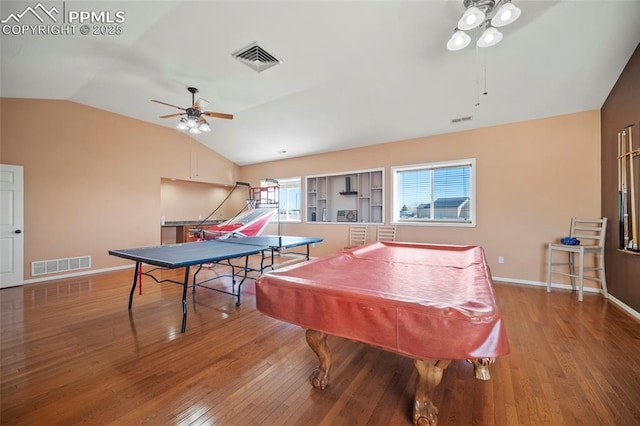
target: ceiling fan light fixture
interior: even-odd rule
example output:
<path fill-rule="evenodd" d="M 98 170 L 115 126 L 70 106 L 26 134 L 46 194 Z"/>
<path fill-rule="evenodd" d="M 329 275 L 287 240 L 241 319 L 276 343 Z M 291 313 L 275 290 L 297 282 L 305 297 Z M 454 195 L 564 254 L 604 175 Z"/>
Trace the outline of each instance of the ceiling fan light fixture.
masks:
<path fill-rule="evenodd" d="M 485 19 L 485 13 L 476 6 L 472 6 L 467 8 L 463 15 L 458 22 L 457 27 L 462 30 L 469 30 L 477 27 L 482 24 Z"/>
<path fill-rule="evenodd" d="M 188 127 L 186 119 L 183 118 L 182 117 L 176 127 L 179 131 L 180 130 L 184 131 L 188 129 L 190 127 Z"/>
<path fill-rule="evenodd" d="M 491 21 L 492 26 L 496 27 L 500 27 L 505 26 L 513 22 L 519 18 L 521 14 L 521 9 L 517 7 L 510 2 L 504 4 L 500 7 Z"/>
<path fill-rule="evenodd" d="M 191 94 L 191 106 L 185 108 L 160 101 L 151 99 L 152 101 L 160 104 L 176 108 L 185 112 L 160 116 L 160 118 L 167 118 L 181 116 L 176 128 L 182 131 L 187 131 L 192 134 L 199 134 L 203 132 L 210 132 L 211 128 L 204 116 L 216 118 L 229 119 L 233 119 L 233 115 L 224 113 L 201 110 L 210 103 L 202 97 L 195 101 L 195 94 L 200 91 L 194 87 L 188 87 L 187 89 Z"/>
<path fill-rule="evenodd" d="M 457 30 L 450 39 L 447 44 L 447 49 L 453 51 L 460 50 L 464 48 L 469 44 L 471 40 L 470 36 L 461 30 Z"/>
<path fill-rule="evenodd" d="M 478 47 L 488 47 L 493 46 L 497 44 L 502 40 L 503 34 L 496 28 L 492 27 L 488 27 L 483 33 L 476 43 Z"/>
<path fill-rule="evenodd" d="M 496 28 L 505 26 L 513 22 L 519 18 L 521 14 L 521 9 L 512 4 L 512 0 L 462 0 L 465 10 L 463 15 L 459 20 L 453 36 L 447 41 L 447 49 L 452 51 L 461 50 L 469 44 L 467 40 L 468 36 L 463 32 L 476 28 L 485 28 L 481 36 L 477 39 L 476 44 L 479 47 L 489 47 L 497 44 L 502 40 L 503 34 Z"/>

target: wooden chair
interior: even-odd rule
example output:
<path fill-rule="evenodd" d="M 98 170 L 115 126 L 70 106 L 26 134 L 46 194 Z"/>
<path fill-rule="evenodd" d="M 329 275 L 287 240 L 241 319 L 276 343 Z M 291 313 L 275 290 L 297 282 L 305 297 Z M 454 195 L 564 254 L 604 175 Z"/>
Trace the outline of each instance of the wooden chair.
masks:
<path fill-rule="evenodd" d="M 366 244 L 367 238 L 367 225 L 350 225 L 349 232 L 349 245 L 344 249 L 347 249 L 355 247 Z"/>
<path fill-rule="evenodd" d="M 377 227 L 377 233 L 376 240 L 379 241 L 395 241 L 396 230 L 396 226 L 391 225 L 389 226 L 382 226 L 382 225 Z"/>
<path fill-rule="evenodd" d="M 547 253 L 547 292 L 551 291 L 551 273 L 569 276 L 573 290 L 576 290 L 576 277 L 578 288 L 578 300 L 583 302 L 583 281 L 586 279 L 601 282 L 603 297 L 608 298 L 605 272 L 604 251 L 607 218 L 597 219 L 580 219 L 572 217 L 570 236 L 580 241 L 579 245 L 570 245 L 554 243 L 549 243 Z M 568 262 L 552 262 L 554 252 L 568 253 Z M 585 267 L 585 254 L 595 254 L 595 267 Z M 575 257 L 576 253 L 578 257 L 578 270 L 576 273 Z M 592 272 L 594 275 L 585 275 L 585 272 Z M 562 271 L 553 268 L 562 266 Z M 569 267 L 566 273 L 565 267 Z"/>

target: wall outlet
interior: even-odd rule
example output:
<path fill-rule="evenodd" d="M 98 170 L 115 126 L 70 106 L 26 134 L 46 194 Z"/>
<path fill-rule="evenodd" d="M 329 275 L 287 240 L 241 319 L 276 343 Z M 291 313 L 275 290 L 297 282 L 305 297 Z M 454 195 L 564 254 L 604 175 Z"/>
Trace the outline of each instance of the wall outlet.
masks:
<path fill-rule="evenodd" d="M 499 264 L 503 264 L 504 262 L 504 257 L 502 256 L 498 256 L 498 262 Z"/>

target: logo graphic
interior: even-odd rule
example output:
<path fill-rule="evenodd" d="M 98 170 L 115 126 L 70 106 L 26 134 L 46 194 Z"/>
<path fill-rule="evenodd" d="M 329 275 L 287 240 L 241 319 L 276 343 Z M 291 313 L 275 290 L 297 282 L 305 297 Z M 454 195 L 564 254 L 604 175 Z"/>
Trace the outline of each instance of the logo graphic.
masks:
<path fill-rule="evenodd" d="M 53 22 L 57 23 L 58 21 L 56 17 L 53 15 L 54 11 L 56 15 L 59 14 L 59 10 L 55 6 L 48 10 L 41 4 L 43 3 L 38 3 L 35 7 L 28 6 L 22 13 L 16 14 L 12 13 L 6 18 L 0 21 L 0 23 L 5 24 L 9 23 L 9 21 L 13 20 L 15 24 L 19 23 L 22 18 L 29 13 L 34 16 L 42 23 L 44 23 L 44 20 L 39 12 L 49 17 Z"/>
<path fill-rule="evenodd" d="M 126 12 L 122 10 L 96 9 L 78 9 L 74 7 L 67 7 L 67 1 L 59 1 L 49 2 L 38 2 L 35 6 L 29 5 L 20 12 L 16 8 L 8 16 L 4 16 L 0 20 L 1 34 L 5 36 L 72 36 L 78 34 L 84 36 L 116 36 L 123 33 L 123 25 L 126 20 Z M 69 6 L 75 6 L 79 3 L 69 2 Z"/>

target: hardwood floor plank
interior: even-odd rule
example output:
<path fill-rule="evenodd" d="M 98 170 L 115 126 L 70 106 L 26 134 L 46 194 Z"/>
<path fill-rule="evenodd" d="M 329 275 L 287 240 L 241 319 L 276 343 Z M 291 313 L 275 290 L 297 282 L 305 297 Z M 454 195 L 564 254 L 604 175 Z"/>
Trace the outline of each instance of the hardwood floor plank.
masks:
<path fill-rule="evenodd" d="M 415 374 L 411 359 L 330 335 L 328 341 L 334 357 L 329 386 L 323 392 L 311 387 L 308 378 L 318 360 L 306 343 L 303 329 L 266 317 L 257 311 L 251 279 L 243 284 L 242 304 L 238 309 L 232 296 L 204 289 L 188 295 L 187 333 L 180 333 L 182 317 L 181 286 L 143 281 L 143 295 L 136 294 L 131 312 L 127 308 L 132 270 L 0 290 L 1 425 L 61 424 L 238 425 L 242 424 L 289 425 L 410 425 Z M 474 379 L 472 366 L 463 360 L 451 363 L 432 399 L 440 411 L 440 425 L 640 425 L 640 323 L 598 295 L 586 294 L 582 304 L 573 292 L 557 290 L 548 295 L 544 289 L 497 283 L 496 294 L 513 351 L 490 368 L 492 380 L 484 382 Z M 182 279 L 182 271 L 164 271 L 164 278 Z M 217 285 L 230 286 L 231 282 L 222 280 Z"/>

